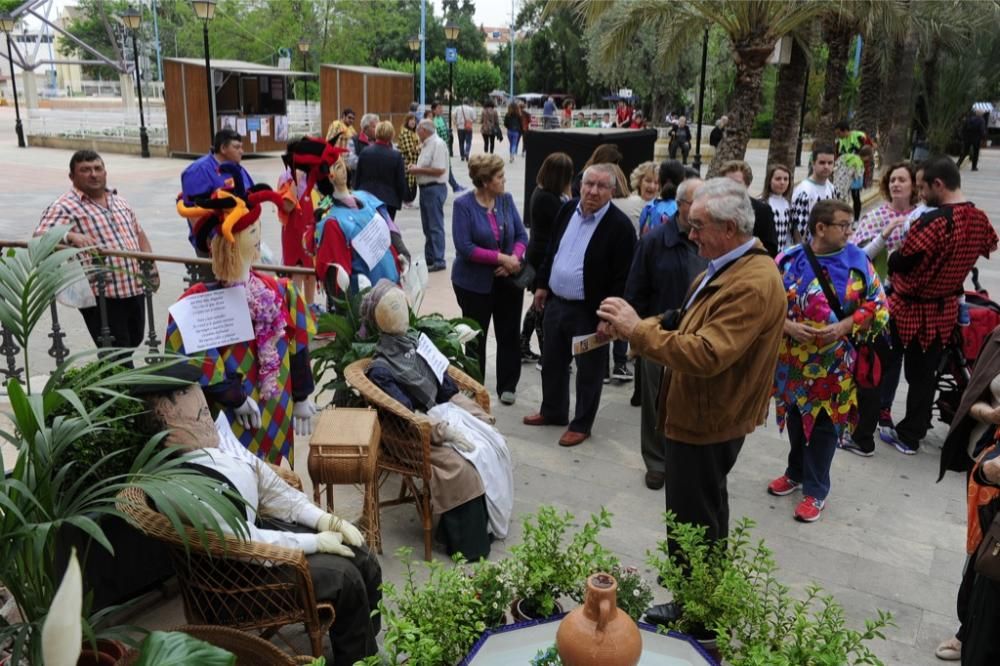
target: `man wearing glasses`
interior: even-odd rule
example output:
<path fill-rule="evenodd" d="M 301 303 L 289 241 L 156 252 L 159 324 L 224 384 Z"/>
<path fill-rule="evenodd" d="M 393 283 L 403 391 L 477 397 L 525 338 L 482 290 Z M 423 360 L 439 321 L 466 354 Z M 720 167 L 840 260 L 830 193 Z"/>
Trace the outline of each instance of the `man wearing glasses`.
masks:
<path fill-rule="evenodd" d="M 616 176 L 609 164 L 594 164 L 583 173 L 580 198 L 571 200 L 562 206 L 555 218 L 553 240 L 538 270 L 534 303 L 536 309 L 544 312 L 544 344 L 542 352 L 542 402 L 539 412 L 524 418 L 524 424 L 533 426 L 569 424 L 558 443 L 565 447 L 577 446 L 588 438 L 600 403 L 604 373 L 608 365 L 608 346 L 604 345 L 576 356 L 576 402 L 574 418 L 569 421 L 569 379 L 573 337 L 610 332 L 610 327 L 599 322 L 596 309 L 605 298 L 623 294 L 636 240 L 635 231 L 629 218 L 611 203 Z"/>

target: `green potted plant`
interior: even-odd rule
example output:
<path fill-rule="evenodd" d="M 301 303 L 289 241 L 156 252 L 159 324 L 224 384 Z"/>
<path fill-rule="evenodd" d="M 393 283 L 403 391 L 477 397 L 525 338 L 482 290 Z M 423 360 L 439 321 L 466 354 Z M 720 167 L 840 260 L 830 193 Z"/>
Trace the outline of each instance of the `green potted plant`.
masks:
<path fill-rule="evenodd" d="M 11 643 L 10 664 L 43 664 L 41 629 L 64 569 L 57 564 L 57 541 L 63 528 L 71 526 L 85 532 L 100 549 L 114 550 L 100 524 L 100 516 L 122 516 L 115 505 L 118 491 L 133 485 L 142 488 L 179 529 L 182 515 L 204 539 L 209 531 L 220 531 L 223 521 L 235 534 L 246 535 L 246 525 L 227 495 L 215 493 L 216 482 L 183 466 L 188 458 L 161 447 L 163 434 L 150 438 L 137 453 L 129 452 L 128 471 L 98 479 L 94 470 L 123 453 L 117 450 L 104 455 L 93 468 L 84 469 L 76 460 L 66 461 L 66 452 L 80 439 L 104 432 L 113 426 L 114 419 L 108 415 L 119 401 L 134 400 L 119 388 L 137 382 L 150 382 L 157 365 L 123 371 L 111 379 L 64 381 L 63 371 L 81 356 L 70 357 L 40 390 L 31 390 L 28 340 L 39 320 L 47 311 L 57 292 L 80 275 L 74 261 L 80 249 L 56 249 L 63 233 L 57 229 L 30 241 L 27 248 L 9 250 L 0 257 L 0 321 L 24 352 L 25 385 L 12 378 L 6 384 L 13 430 L 0 433 L 17 451 L 15 464 L 0 481 L 0 586 L 6 587 L 17 605 L 22 621 L 0 625 L 0 644 Z M 81 614 L 84 635 L 92 642 L 97 616 L 92 616 L 86 599 Z M 98 396 L 94 410 L 84 408 L 81 395 Z M 56 415 L 68 404 L 71 408 L 69 414 Z M 86 552 L 80 562 L 85 566 Z"/>
<path fill-rule="evenodd" d="M 469 573 L 481 604 L 481 619 L 487 630 L 505 624 L 507 609 L 513 600 L 515 587 L 508 560 L 493 562 L 485 560 L 473 564 Z"/>
<path fill-rule="evenodd" d="M 364 326 L 360 313 L 361 303 L 368 290 L 334 299 L 335 309 L 320 316 L 317 323 L 318 332 L 326 336 L 323 342 L 310 351 L 314 380 L 325 391 L 333 391 L 333 403 L 339 406 L 349 406 L 360 404 L 360 398 L 350 390 L 344 379 L 344 369 L 353 362 L 373 355 L 379 332 L 371 326 Z M 449 360 L 450 364 L 465 372 L 478 381 L 483 377 L 476 358 L 465 353 L 465 343 L 481 334 L 481 329 L 474 320 L 463 318 L 446 319 L 440 314 L 418 316 L 410 310 L 410 328 L 424 333 Z"/>
<path fill-rule="evenodd" d="M 553 506 L 542 506 L 534 516 L 525 517 L 522 543 L 511 547 L 510 574 L 514 582 L 516 598 L 511 610 L 515 620 L 522 620 L 546 617 L 562 610 L 556 599 L 576 590 L 592 571 L 610 570 L 618 560 L 598 542 L 597 537 L 602 529 L 610 527 L 610 513 L 602 507 L 600 513 L 592 515 L 588 521 L 564 543 L 575 518 L 570 512 L 559 513 Z"/>

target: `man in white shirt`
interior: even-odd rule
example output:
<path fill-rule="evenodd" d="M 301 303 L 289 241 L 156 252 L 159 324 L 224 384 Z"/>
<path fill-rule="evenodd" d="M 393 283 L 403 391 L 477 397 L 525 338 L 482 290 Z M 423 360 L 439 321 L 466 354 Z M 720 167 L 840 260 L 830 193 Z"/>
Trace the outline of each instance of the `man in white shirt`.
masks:
<path fill-rule="evenodd" d="M 471 143 L 473 130 L 473 126 L 476 116 L 474 108 L 470 105 L 470 101 L 467 97 L 458 108 L 453 111 L 453 124 L 457 129 L 461 160 L 467 161 L 471 151 Z"/>
<path fill-rule="evenodd" d="M 835 187 L 830 180 L 832 174 L 836 157 L 834 145 L 822 143 L 814 146 L 811 159 L 812 174 L 794 189 L 790 211 L 790 232 L 794 243 L 800 243 L 807 240 L 807 233 L 808 221 L 812 208 L 818 201 L 830 199 L 840 198 Z"/>
<path fill-rule="evenodd" d="M 408 173 L 415 176 L 420 195 L 420 210 L 422 226 L 425 237 L 425 259 L 429 272 L 443 271 L 446 267 L 445 255 L 444 202 L 447 196 L 448 170 L 449 163 L 447 146 L 437 134 L 433 121 L 424 118 L 417 126 L 416 132 L 422 143 L 421 151 L 416 164 L 408 167 Z"/>

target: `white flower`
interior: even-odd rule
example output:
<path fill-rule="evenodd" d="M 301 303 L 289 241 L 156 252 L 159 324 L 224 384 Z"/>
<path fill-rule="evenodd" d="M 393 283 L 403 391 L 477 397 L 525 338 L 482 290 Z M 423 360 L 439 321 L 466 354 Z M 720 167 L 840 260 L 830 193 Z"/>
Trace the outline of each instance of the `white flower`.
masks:
<path fill-rule="evenodd" d="M 49 666 L 74 666 L 79 658 L 82 642 L 81 610 L 82 606 L 82 576 L 75 549 L 73 549 L 64 576 L 53 598 L 50 609 L 42 628 L 43 662 Z"/>
<path fill-rule="evenodd" d="M 458 337 L 458 341 L 462 344 L 464 344 L 475 339 L 480 334 L 465 324 L 457 324 L 455 327 L 455 332 Z"/>

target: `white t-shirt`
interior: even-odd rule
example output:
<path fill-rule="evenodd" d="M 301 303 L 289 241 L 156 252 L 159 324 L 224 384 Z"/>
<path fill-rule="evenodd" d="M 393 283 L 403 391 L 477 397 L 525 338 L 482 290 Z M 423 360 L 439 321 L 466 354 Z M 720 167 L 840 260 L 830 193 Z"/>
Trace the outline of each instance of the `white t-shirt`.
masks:
<path fill-rule="evenodd" d="M 453 121 L 456 130 L 465 130 L 467 124 L 470 125 L 469 129 L 471 129 L 471 124 L 475 122 L 476 116 L 475 110 L 470 106 L 463 104 L 454 110 Z"/>
<path fill-rule="evenodd" d="M 438 183 L 447 184 L 449 160 L 447 145 L 436 133 L 429 136 L 424 142 L 417 160 L 416 166 L 422 168 L 426 167 L 445 170 L 440 176 L 420 175 L 415 176 L 416 182 L 420 185 Z"/>

